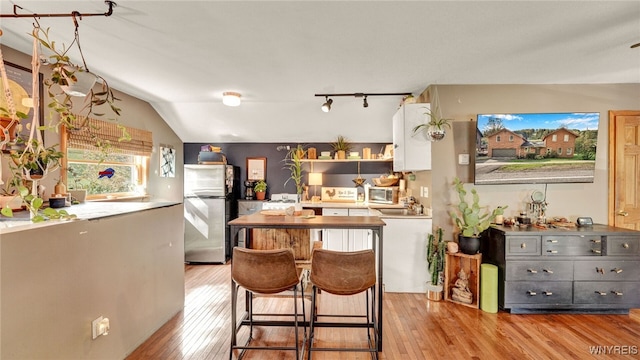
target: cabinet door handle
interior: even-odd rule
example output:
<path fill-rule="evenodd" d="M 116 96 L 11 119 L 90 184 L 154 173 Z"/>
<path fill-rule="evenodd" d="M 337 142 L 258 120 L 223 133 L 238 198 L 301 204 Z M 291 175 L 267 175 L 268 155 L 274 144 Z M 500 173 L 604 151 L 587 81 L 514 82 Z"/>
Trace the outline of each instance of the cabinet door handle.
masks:
<path fill-rule="evenodd" d="M 612 290 L 611 292 L 617 296 L 623 296 L 623 292 L 619 292 L 619 291 Z"/>
<path fill-rule="evenodd" d="M 555 254 L 559 252 L 556 250 L 547 250 L 548 253 Z"/>
<path fill-rule="evenodd" d="M 547 242 L 550 243 L 558 243 L 558 240 L 548 239 Z"/>
<path fill-rule="evenodd" d="M 543 271 L 547 273 L 552 274 L 554 273 L 553 270 L 547 269 L 543 269 Z"/>
<path fill-rule="evenodd" d="M 594 253 L 599 254 L 601 254 L 601 250 L 595 249 L 590 250 Z"/>
<path fill-rule="evenodd" d="M 617 268 L 615 268 L 610 271 L 617 273 L 615 274 L 619 274 L 623 272 L 623 269 Z"/>
<path fill-rule="evenodd" d="M 629 215 L 628 212 L 621 210 L 617 212 L 616 215 L 620 216 L 624 216 L 625 217 Z"/>
<path fill-rule="evenodd" d="M 604 274 L 604 270 L 605 269 L 601 268 L 596 267 L 596 273 Z"/>
<path fill-rule="evenodd" d="M 531 296 L 535 296 L 538 294 L 534 291 L 529 290 L 528 292 L 527 290 L 527 294 Z"/>
<path fill-rule="evenodd" d="M 622 246 L 623 248 L 628 249 L 629 248 L 629 244 L 628 243 L 624 243 Z"/>
<path fill-rule="evenodd" d="M 521 243 L 520 247 L 523 249 L 526 248 L 526 243 Z"/>
<path fill-rule="evenodd" d="M 550 291 L 543 291 L 543 294 L 547 296 L 551 296 L 553 293 Z"/>
<path fill-rule="evenodd" d="M 538 271 L 534 269 L 528 269 L 526 270 L 530 273 L 537 274 Z"/>
<path fill-rule="evenodd" d="M 591 242 L 593 243 L 600 244 L 601 242 L 601 240 L 599 239 L 592 239 Z"/>
<path fill-rule="evenodd" d="M 601 295 L 601 296 L 605 296 L 608 294 L 605 292 L 599 291 L 595 291 L 595 293 Z"/>

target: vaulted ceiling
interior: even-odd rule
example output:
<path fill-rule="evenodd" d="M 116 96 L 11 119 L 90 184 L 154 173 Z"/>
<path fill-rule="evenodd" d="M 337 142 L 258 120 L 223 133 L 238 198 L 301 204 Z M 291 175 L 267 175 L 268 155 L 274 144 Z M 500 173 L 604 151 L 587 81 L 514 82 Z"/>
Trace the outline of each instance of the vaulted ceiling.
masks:
<path fill-rule="evenodd" d="M 108 79 L 115 88 L 149 102 L 184 142 L 327 142 L 340 134 L 357 141 L 391 141 L 390 119 L 401 100 L 399 96 L 369 97 L 369 108 L 363 108 L 361 98 L 335 98 L 331 112 L 325 114 L 319 109 L 325 98 L 315 97 L 315 93 L 372 93 L 411 92 L 418 96 L 429 84 L 553 84 L 640 83 L 640 48 L 630 49 L 631 45 L 640 42 L 640 1 L 149 1 L 118 0 L 112 16 L 83 17 L 78 23 L 82 48 L 90 69 Z M 2 0 L 1 14 L 13 14 L 13 3 L 23 8 L 19 13 L 102 13 L 108 9 L 102 0 L 70 1 L 40 1 Z M 31 54 L 31 18 L 2 18 L 0 43 L 26 53 Z M 74 28 L 72 19 L 42 17 L 39 22 L 58 43 L 71 44 Z M 241 107 L 227 107 L 220 102 L 223 91 L 236 91 L 242 94 Z M 78 52 L 70 54 L 78 60 Z"/>

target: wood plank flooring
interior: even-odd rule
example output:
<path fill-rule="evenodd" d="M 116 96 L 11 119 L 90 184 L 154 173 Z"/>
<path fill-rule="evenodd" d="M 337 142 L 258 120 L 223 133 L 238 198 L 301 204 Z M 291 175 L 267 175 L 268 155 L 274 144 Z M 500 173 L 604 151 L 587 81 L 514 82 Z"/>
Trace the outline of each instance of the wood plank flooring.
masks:
<path fill-rule="evenodd" d="M 633 309 L 629 315 L 514 315 L 504 312 L 493 314 L 447 302 L 429 302 L 424 294 L 386 293 L 384 297 L 384 315 L 383 352 L 378 355 L 380 359 L 562 359 L 640 359 L 640 309 Z M 127 357 L 128 360 L 151 359 L 175 360 L 228 359 L 230 335 L 230 265 L 185 265 L 185 309 L 174 317 Z M 366 347 L 366 335 L 363 329 L 337 329 L 320 328 L 316 336 L 318 346 L 334 346 L 341 344 Z M 350 299 L 323 294 L 321 311 L 353 313 L 363 307 L 364 297 Z M 292 344 L 293 330 L 269 327 L 254 330 L 255 342 L 264 343 Z M 289 298 L 260 298 L 255 301 L 257 311 L 290 311 L 293 305 Z M 293 352 L 248 351 L 244 359 L 294 359 Z M 368 353 L 313 353 L 313 359 L 369 359 Z M 590 348 L 598 346 L 601 353 L 592 355 Z"/>

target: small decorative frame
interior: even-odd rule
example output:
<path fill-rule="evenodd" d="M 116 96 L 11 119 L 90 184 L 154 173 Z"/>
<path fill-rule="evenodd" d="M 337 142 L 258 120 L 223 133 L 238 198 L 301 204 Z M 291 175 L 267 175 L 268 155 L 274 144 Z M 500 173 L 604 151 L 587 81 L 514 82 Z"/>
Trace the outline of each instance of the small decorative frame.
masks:
<path fill-rule="evenodd" d="M 32 71 L 25 67 L 5 61 L 4 63 L 8 79 L 12 80 L 22 87 L 27 93 L 29 97 L 33 99 L 32 78 Z M 44 126 L 44 116 L 43 93 L 43 73 L 38 73 L 39 91 L 39 122 L 41 127 Z M 33 111 L 29 111 L 29 116 L 21 121 L 23 126 L 19 136 L 26 140 L 29 138 L 30 132 L 30 128 L 25 124 L 31 124 L 34 115 Z M 41 130 L 42 139 L 44 139 L 44 130 Z M 1 150 L 5 151 L 7 150 L 3 149 Z M 19 146 L 24 146 L 24 144 Z"/>
<path fill-rule="evenodd" d="M 164 145 L 160 145 L 160 177 L 175 177 L 175 164 L 176 150 L 172 146 Z"/>
<path fill-rule="evenodd" d="M 266 180 L 266 161 L 267 161 L 266 157 L 246 157 L 247 180 L 251 181 L 262 180 Z"/>

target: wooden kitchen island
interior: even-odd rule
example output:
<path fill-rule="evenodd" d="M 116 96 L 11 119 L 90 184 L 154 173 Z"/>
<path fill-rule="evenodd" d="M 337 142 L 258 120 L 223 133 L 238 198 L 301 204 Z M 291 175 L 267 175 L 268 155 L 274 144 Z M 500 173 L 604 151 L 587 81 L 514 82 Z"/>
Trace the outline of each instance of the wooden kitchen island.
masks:
<path fill-rule="evenodd" d="M 245 247 L 251 247 L 251 237 L 245 234 L 250 234 L 252 229 L 360 229 L 371 230 L 374 235 L 372 246 L 377 259 L 377 272 L 376 301 L 377 315 L 376 320 L 377 340 L 378 351 L 382 351 L 383 297 L 383 286 L 383 256 L 382 252 L 383 238 L 383 226 L 387 225 L 378 216 L 314 216 L 310 217 L 302 216 L 278 216 L 255 214 L 240 217 L 229 222 L 231 239 L 235 239 L 241 229 L 248 229 L 244 232 L 246 237 L 245 242 Z"/>

